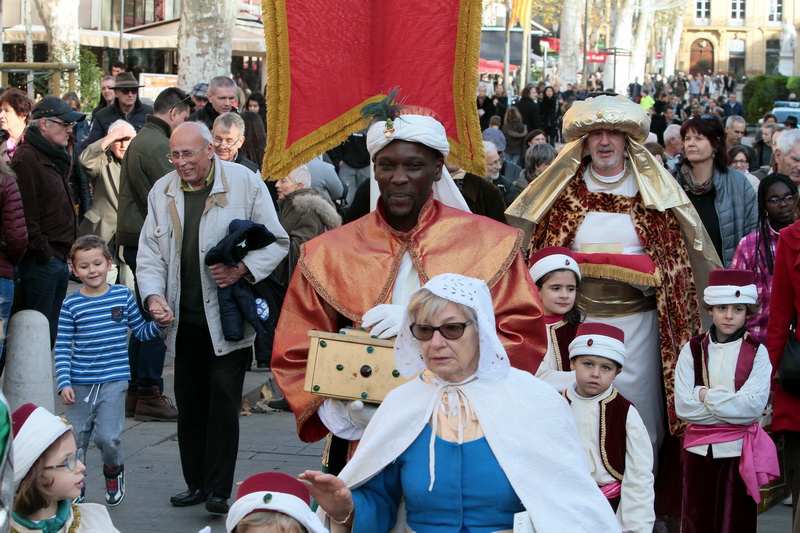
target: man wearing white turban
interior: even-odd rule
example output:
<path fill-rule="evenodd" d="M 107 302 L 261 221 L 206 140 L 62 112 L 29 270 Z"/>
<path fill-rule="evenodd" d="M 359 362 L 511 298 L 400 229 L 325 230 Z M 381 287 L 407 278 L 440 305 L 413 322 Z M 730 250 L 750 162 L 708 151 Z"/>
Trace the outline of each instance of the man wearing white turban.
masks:
<path fill-rule="evenodd" d="M 466 212 L 466 205 L 443 166 L 449 148 L 445 130 L 429 109 L 394 107 L 368 129 L 367 142 L 374 166 L 374 176 L 380 192 L 376 210 L 353 222 L 312 239 L 302 247 L 295 274 L 289 286 L 276 333 L 272 369 L 276 379 L 296 417 L 299 438 L 309 443 L 324 438 L 330 431 L 335 437 L 332 450 L 347 450 L 351 442 L 359 439 L 371 415 L 348 402 L 323 398 L 303 391 L 309 344 L 308 330 L 336 331 L 347 325 L 369 328 L 371 334 L 386 339 L 397 335 L 404 308 L 413 292 L 435 275 L 452 272 L 484 280 L 490 288 L 497 315 L 496 328 L 513 366 L 533 373 L 541 361 L 548 343 L 537 293 L 521 254 L 522 234 L 501 223 Z M 328 464 L 335 473 L 343 466 L 344 452 L 338 452 L 340 462 Z"/>

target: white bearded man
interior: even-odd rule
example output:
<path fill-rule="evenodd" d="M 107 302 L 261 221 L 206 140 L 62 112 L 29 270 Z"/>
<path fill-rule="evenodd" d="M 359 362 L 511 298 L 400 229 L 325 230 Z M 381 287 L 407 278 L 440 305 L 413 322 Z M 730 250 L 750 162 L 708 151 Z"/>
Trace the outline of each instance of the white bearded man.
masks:
<path fill-rule="evenodd" d="M 601 96 L 576 103 L 564 116 L 564 136 L 568 142 L 550 168 L 532 183 L 505 213 L 511 216 L 526 219 L 535 224 L 529 247 L 529 254 L 547 246 L 566 246 L 573 251 L 582 268 L 581 290 L 587 322 L 602 322 L 623 329 L 630 358 L 614 384 L 639 410 L 657 455 L 667 427 L 676 436 L 683 431 L 674 409 L 674 371 L 680 349 L 701 327 L 695 279 L 703 279 L 710 265 L 719 261 L 696 212 L 678 184 L 641 144 L 648 136 L 650 121 L 642 107 L 620 97 Z"/>

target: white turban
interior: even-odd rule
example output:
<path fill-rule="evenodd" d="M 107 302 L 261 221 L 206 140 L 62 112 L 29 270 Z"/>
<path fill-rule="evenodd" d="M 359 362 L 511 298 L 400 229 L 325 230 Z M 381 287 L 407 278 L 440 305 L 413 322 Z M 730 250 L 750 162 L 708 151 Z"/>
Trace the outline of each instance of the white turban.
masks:
<path fill-rule="evenodd" d="M 423 144 L 440 152 L 446 160 L 449 153 L 449 144 L 444 126 L 437 120 L 430 116 L 408 114 L 397 116 L 392 122 L 392 129 L 387 128 L 387 121 L 376 121 L 369 128 L 367 134 L 367 148 L 372 158 L 392 141 L 399 140 Z M 433 184 L 434 198 L 448 206 L 471 212 L 465 200 L 446 168 L 443 166 L 441 179 Z M 380 195 L 377 182 L 374 178 L 374 166 L 370 165 L 371 180 L 370 193 L 370 209 L 374 210 L 377 204 L 377 200 Z"/>

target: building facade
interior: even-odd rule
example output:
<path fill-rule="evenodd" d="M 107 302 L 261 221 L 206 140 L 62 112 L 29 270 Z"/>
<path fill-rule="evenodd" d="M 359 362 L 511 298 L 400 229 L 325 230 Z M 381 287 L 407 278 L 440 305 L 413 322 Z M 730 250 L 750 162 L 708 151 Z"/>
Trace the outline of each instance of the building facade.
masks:
<path fill-rule="evenodd" d="M 737 77 L 764 74 L 778 74 L 781 54 L 782 33 L 785 41 L 788 33 L 797 34 L 797 29 L 800 25 L 800 0 L 688 0 L 684 15 L 684 26 L 678 58 L 677 71 L 697 73 L 734 73 Z M 793 75 L 800 75 L 800 52 L 795 44 L 793 48 Z M 782 71 L 786 74 L 786 62 Z"/>

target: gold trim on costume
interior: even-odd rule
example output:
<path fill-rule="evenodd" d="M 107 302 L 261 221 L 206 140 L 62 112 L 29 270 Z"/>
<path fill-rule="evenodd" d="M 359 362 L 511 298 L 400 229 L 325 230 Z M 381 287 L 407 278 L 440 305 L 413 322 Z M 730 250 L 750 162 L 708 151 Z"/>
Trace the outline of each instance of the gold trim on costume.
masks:
<path fill-rule="evenodd" d="M 623 478 L 623 475 L 614 469 L 611 465 L 608 459 L 605 445 L 607 433 L 606 420 L 606 405 L 616 398 L 619 392 L 615 389 L 608 397 L 599 402 L 600 414 L 600 450 L 603 463 L 607 471 L 615 478 L 621 482 Z"/>

